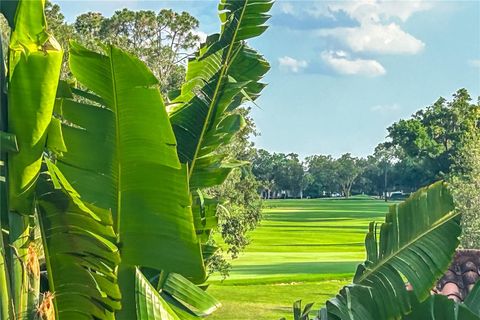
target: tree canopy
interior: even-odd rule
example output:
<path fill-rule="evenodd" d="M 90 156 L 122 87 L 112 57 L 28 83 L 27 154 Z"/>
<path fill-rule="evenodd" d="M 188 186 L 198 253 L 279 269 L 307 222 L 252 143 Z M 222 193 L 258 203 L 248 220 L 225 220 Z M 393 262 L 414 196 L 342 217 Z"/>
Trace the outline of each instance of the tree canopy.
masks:
<path fill-rule="evenodd" d="M 362 193 L 387 197 L 391 191 L 410 193 L 437 180 L 456 175 L 460 167 L 455 165 L 458 158 L 464 154 L 467 147 L 478 134 L 480 123 L 480 105 L 474 103 L 466 89 L 458 89 L 450 101 L 441 97 L 431 105 L 417 112 L 407 119 L 402 119 L 389 126 L 387 139 L 377 145 L 374 152 L 366 157 L 355 157 L 347 153 L 336 158 L 330 155 L 309 155 L 302 162 L 296 154 L 270 153 L 263 149 L 258 150 L 253 161 L 253 172 L 262 183 L 263 196 L 268 198 L 281 196 L 298 197 L 304 195 L 312 197 L 330 196 L 338 193 L 347 197 L 352 193 Z"/>

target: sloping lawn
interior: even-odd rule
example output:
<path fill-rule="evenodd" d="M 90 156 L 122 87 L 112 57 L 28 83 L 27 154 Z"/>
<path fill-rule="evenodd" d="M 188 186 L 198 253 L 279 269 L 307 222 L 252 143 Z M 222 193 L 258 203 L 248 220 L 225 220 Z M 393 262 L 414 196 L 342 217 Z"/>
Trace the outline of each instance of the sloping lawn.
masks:
<path fill-rule="evenodd" d="M 364 237 L 370 221 L 374 220 L 381 221 L 387 211 L 388 204 L 382 201 L 361 197 L 346 200 L 342 199 L 272 200 L 266 201 L 262 225 L 250 234 L 251 246 L 237 259 L 232 262 L 233 268 L 228 279 L 222 282 L 219 276 L 211 276 L 209 292 L 222 302 L 223 307 L 208 319 L 237 320 L 259 320 L 268 319 L 277 320 L 283 316 L 291 318 L 291 304 L 298 299 L 302 299 L 304 303 L 315 302 L 317 307 L 339 290 L 344 284 L 348 283 L 358 263 L 364 259 Z"/>

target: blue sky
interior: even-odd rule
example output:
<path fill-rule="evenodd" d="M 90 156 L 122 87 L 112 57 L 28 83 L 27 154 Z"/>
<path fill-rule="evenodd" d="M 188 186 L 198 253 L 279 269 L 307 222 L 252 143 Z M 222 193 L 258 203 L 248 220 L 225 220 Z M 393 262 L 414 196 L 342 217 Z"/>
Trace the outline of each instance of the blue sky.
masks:
<path fill-rule="evenodd" d="M 384 141 L 387 127 L 398 119 L 407 117 L 420 108 L 430 105 L 440 96 L 448 98 L 459 88 L 467 88 L 475 101 L 480 93 L 480 1 L 425 1 L 415 0 L 391 1 L 369 0 L 347 1 L 294 1 L 278 0 L 274 5 L 270 27 L 265 34 L 251 42 L 271 63 L 272 68 L 265 81 L 269 84 L 258 102 L 259 108 L 254 107 L 253 116 L 261 135 L 254 140 L 257 146 L 275 152 L 296 152 L 303 157 L 312 154 L 331 154 L 335 156 L 348 152 L 358 156 L 369 155 L 378 143 Z M 98 11 L 108 16 L 121 7 L 158 10 L 164 8 L 189 11 L 200 20 L 200 31 L 206 33 L 216 32 L 220 28 L 216 12 L 217 1 L 82 1 L 65 0 L 58 1 L 68 20 L 73 21 L 75 16 L 86 11 Z"/>

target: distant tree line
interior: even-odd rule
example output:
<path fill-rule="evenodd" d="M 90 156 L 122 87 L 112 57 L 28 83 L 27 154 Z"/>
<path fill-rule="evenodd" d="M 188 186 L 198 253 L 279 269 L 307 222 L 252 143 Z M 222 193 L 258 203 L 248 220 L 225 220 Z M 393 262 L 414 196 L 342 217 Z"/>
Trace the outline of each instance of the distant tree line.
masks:
<path fill-rule="evenodd" d="M 187 12 L 176 12 L 170 9 L 162 9 L 157 12 L 150 10 L 131 10 L 126 8 L 115 11 L 111 17 L 106 17 L 98 12 L 88 12 L 78 15 L 73 23 L 67 23 L 59 5 L 46 1 L 46 15 L 49 31 L 54 34 L 62 46 L 66 49 L 62 70 L 62 78 L 70 80 L 71 76 L 68 66 L 68 42 L 74 40 L 93 50 L 101 51 L 101 47 L 107 43 L 115 45 L 137 56 L 145 62 L 159 80 L 162 92 L 166 94 L 179 88 L 185 77 L 186 63 L 200 43 L 200 39 L 197 30 L 199 26 L 199 21 Z"/>
<path fill-rule="evenodd" d="M 394 191 L 412 192 L 439 179 L 451 179 L 451 177 L 468 174 L 469 170 L 465 165 L 460 165 L 467 150 L 472 148 L 467 148 L 478 135 L 480 119 L 479 102 L 474 103 L 466 89 L 459 89 L 449 101 L 441 97 L 433 104 L 413 114 L 411 118 L 397 121 L 388 128 L 388 135 L 385 142 L 380 143 L 372 154 L 364 158 L 352 156 L 349 152 L 336 158 L 330 155 L 314 155 L 306 157 L 303 162 L 296 153 L 271 153 L 265 150 L 257 150 L 253 160 L 252 171 L 261 183 L 260 192 L 263 198 L 290 198 L 344 196 L 348 197 L 352 194 L 366 194 L 384 197 Z"/>

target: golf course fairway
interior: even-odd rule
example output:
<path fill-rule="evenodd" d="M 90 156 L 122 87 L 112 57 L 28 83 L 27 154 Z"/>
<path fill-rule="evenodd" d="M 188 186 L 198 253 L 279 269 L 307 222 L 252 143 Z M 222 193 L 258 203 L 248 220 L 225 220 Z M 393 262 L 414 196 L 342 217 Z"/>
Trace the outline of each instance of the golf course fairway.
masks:
<path fill-rule="evenodd" d="M 224 282 L 220 276 L 214 275 L 209 279 L 210 285 L 208 292 L 218 299 L 223 305 L 208 319 L 223 320 L 277 320 L 281 317 L 292 319 L 291 305 L 296 300 L 302 299 L 303 303 L 315 302 L 314 310 L 317 310 L 344 285 L 348 283 L 356 269 L 356 265 L 364 259 L 364 238 L 370 221 L 382 221 L 390 203 L 365 197 L 354 197 L 350 199 L 316 199 L 268 200 L 264 202 L 263 219 L 259 227 L 248 235 L 251 243 L 238 259 L 231 261 L 233 267 L 228 278 Z"/>

